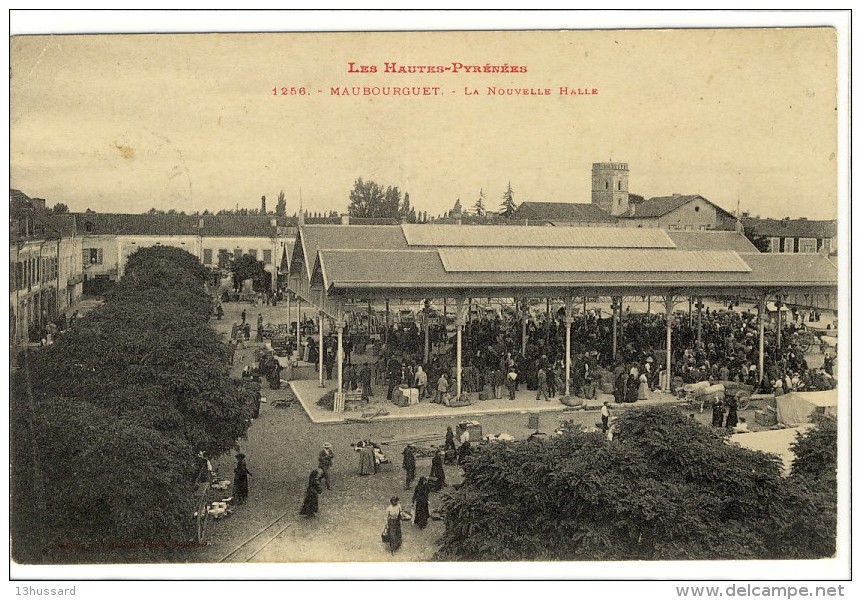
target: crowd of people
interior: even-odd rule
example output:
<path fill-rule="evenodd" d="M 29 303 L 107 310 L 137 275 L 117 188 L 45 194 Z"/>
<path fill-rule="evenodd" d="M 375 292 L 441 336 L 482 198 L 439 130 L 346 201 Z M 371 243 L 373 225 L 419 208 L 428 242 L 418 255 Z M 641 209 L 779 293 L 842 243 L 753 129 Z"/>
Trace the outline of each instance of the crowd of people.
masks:
<path fill-rule="evenodd" d="M 613 319 L 593 312 L 576 316 L 571 331 L 572 362 L 570 376 L 570 392 L 581 397 L 595 398 L 598 387 L 610 388 L 617 402 L 634 402 L 645 399 L 656 388 L 703 381 L 729 381 L 753 386 L 757 392 L 768 393 L 807 389 L 832 389 L 836 384 L 833 369 L 834 356 L 826 355 L 822 369 L 811 369 L 793 335 L 806 327 L 805 322 L 787 318 L 782 327 L 782 340 L 778 346 L 774 323 L 767 323 L 763 377 L 758 372 L 758 315 L 730 304 L 725 310 L 706 309 L 699 315 L 676 314 L 672 316 L 672 373 L 665 374 L 666 315 L 662 314 L 625 314 L 614 330 Z M 525 352 L 522 352 L 522 323 L 519 319 L 481 316 L 466 324 L 462 340 L 462 392 L 489 392 L 494 399 L 502 398 L 506 390 L 510 400 L 523 388 L 535 393 L 536 400 L 549 400 L 565 393 L 565 343 L 564 308 L 555 313 L 527 320 Z M 430 360 L 424 361 L 423 333 L 415 323 L 392 325 L 380 335 L 382 342 L 376 362 L 353 363 L 352 336 L 348 329 L 344 338 L 344 390 L 362 390 L 366 396 L 374 395 L 374 386 L 384 386 L 387 400 L 400 385 L 420 389 L 420 398 L 446 404 L 457 400 L 453 397 L 456 379 L 454 335 L 441 326 L 429 327 Z M 336 340 L 332 337 L 325 342 L 324 365 L 327 379 L 331 379 L 337 356 Z M 614 355 L 613 334 L 618 331 Z"/>

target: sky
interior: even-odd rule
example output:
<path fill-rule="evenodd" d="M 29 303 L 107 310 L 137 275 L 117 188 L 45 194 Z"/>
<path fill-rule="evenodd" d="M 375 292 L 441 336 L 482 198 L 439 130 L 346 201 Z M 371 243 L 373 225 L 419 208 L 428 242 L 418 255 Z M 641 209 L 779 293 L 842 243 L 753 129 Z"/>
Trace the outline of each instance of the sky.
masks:
<path fill-rule="evenodd" d="M 94 35 L 20 36 L 11 40 L 11 187 L 52 204 L 63 201 L 72 211 L 143 212 L 151 208 L 195 211 L 258 207 L 264 194 L 271 211 L 280 190 L 286 192 L 289 214 L 301 205 L 309 211 L 346 211 L 353 182 L 360 177 L 409 192 L 412 206 L 433 216 L 449 210 L 457 199 L 469 209 L 483 190 L 487 209 L 496 210 L 510 181 L 516 201 L 590 202 L 592 162 L 628 162 L 630 192 L 648 197 L 674 194 L 699 194 L 731 212 L 738 206 L 756 216 L 837 218 L 837 37 L 833 28 L 616 31 L 549 31 Z M 406 65 L 525 66 L 526 72 L 383 73 L 386 61 Z M 429 96 L 335 96 L 331 88 L 430 87 Z M 488 87 L 550 93 L 537 95 L 490 95 Z M 377 73 L 350 73 L 350 64 L 375 66 Z M 281 95 L 281 88 L 306 88 L 306 95 Z M 598 92 L 562 96 L 560 87 Z"/>

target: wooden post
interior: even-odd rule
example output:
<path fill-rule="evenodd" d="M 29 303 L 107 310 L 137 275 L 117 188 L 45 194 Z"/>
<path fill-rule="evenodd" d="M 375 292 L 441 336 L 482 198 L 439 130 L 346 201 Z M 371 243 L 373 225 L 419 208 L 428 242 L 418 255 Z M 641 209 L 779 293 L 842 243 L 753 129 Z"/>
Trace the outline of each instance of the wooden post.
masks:
<path fill-rule="evenodd" d="M 618 296 L 619 304 L 619 313 L 618 320 L 619 318 L 618 333 L 618 346 L 620 353 L 623 347 L 623 308 L 624 300 L 623 296 Z"/>

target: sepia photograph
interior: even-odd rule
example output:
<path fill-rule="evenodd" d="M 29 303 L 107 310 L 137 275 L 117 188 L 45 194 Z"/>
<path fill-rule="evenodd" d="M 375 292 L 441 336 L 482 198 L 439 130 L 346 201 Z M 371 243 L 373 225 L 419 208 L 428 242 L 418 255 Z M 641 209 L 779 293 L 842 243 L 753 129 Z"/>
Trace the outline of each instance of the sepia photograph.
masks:
<path fill-rule="evenodd" d="M 849 578 L 851 531 L 848 117 L 848 16 L 844 13 L 487 13 L 507 25 L 480 24 L 480 14 L 335 12 L 60 12 L 73 25 L 58 27 L 54 15 L 12 10 L 9 46 L 9 418 L 10 578 L 15 579 L 686 579 L 765 580 Z"/>

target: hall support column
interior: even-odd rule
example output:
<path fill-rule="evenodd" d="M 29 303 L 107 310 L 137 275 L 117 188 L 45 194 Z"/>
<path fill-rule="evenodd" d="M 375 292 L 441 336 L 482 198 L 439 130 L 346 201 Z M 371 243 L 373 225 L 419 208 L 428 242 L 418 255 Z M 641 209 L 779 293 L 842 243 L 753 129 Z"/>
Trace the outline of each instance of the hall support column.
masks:
<path fill-rule="evenodd" d="M 527 338 L 527 323 L 529 314 L 528 303 L 528 299 L 524 298 L 522 300 L 522 307 L 521 311 L 522 315 L 521 334 L 521 354 L 525 356 L 526 352 Z"/>
<path fill-rule="evenodd" d="M 776 296 L 775 306 L 777 310 L 776 347 L 777 345 L 778 350 L 782 349 L 782 311 L 783 305 L 781 301 L 781 296 Z"/>
<path fill-rule="evenodd" d="M 339 310 L 338 318 L 336 322 L 337 336 L 337 386 L 334 398 L 334 412 L 344 412 L 343 377 L 343 332 L 345 324 Z"/>
<path fill-rule="evenodd" d="M 764 294 L 759 297 L 758 308 L 758 375 L 758 383 L 762 381 L 764 375 L 765 333 L 764 328 L 765 322 L 766 300 L 766 295 Z"/>
<path fill-rule="evenodd" d="M 616 296 L 611 298 L 612 318 L 612 359 L 615 361 L 617 354 L 618 328 Z"/>
<path fill-rule="evenodd" d="M 571 328 L 573 320 L 572 310 L 573 308 L 573 302 L 571 297 L 566 297 L 565 302 L 565 341 L 566 345 L 565 356 L 565 396 L 570 395 L 571 356 Z"/>
<path fill-rule="evenodd" d="M 588 328 L 587 317 L 587 297 L 585 294 L 583 297 L 583 332 L 585 336 Z"/>
<path fill-rule="evenodd" d="M 618 297 L 619 302 L 618 327 L 618 349 L 621 354 L 623 347 L 623 308 L 624 300 L 622 295 Z"/>
<path fill-rule="evenodd" d="M 388 346 L 389 336 L 390 315 L 389 312 L 389 301 L 387 298 L 385 301 L 385 332 L 384 341 Z"/>
<path fill-rule="evenodd" d="M 301 297 L 297 295 L 297 312 L 296 321 L 297 325 L 296 332 L 296 343 L 297 351 L 299 354 L 299 361 L 303 358 L 301 350 L 302 346 L 301 341 Z"/>
<path fill-rule="evenodd" d="M 319 380 L 318 387 L 325 387 L 324 380 L 324 364 L 323 360 L 324 356 L 324 314 L 321 308 L 318 312 L 318 370 Z M 322 293 L 321 295 L 321 301 L 322 299 Z"/>
<path fill-rule="evenodd" d="M 430 360 L 430 352 L 429 329 L 429 321 L 428 312 L 425 308 L 424 319 L 423 318 L 424 326 L 424 363 L 425 365 L 429 364 Z"/>
<path fill-rule="evenodd" d="M 697 303 L 697 341 L 698 347 L 701 343 L 702 335 L 702 320 L 703 298 L 699 296 Z"/>
<path fill-rule="evenodd" d="M 551 315 L 551 301 L 549 296 L 546 300 L 545 329 L 544 342 L 545 353 L 549 354 L 550 331 Z"/>
<path fill-rule="evenodd" d="M 671 362 L 672 356 L 671 340 L 672 328 L 672 312 L 674 303 L 672 294 L 665 297 L 666 325 L 666 354 L 665 358 L 666 380 L 666 386 L 665 391 L 668 392 L 671 390 L 672 374 Z"/>
<path fill-rule="evenodd" d="M 286 337 L 287 337 L 289 341 L 290 334 L 289 336 L 289 326 L 291 319 L 291 310 L 292 296 L 292 292 L 288 290 L 286 295 L 287 299 L 286 315 L 287 317 L 288 329 Z"/>
<path fill-rule="evenodd" d="M 464 324 L 463 311 L 464 303 L 462 298 L 457 298 L 456 303 L 457 308 L 456 323 L 456 384 L 457 398 L 460 398 L 462 391 L 462 329 Z"/>

